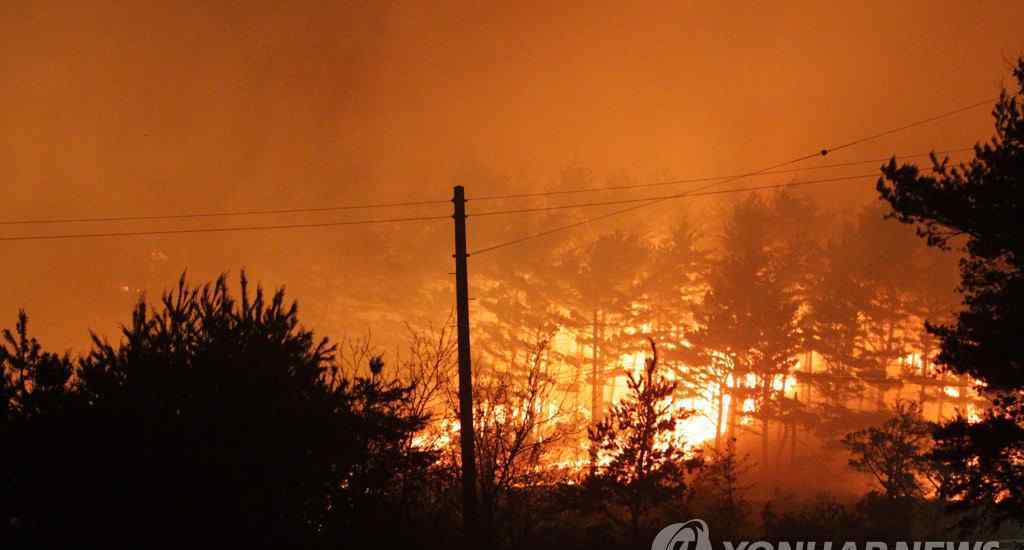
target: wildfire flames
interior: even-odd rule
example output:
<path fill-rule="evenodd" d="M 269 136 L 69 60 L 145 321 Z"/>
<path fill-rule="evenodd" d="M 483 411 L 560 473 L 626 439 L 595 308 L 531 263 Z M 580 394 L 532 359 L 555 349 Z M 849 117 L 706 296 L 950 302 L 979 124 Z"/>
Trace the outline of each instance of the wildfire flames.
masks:
<path fill-rule="evenodd" d="M 709 384 L 690 395 L 678 397 L 663 403 L 676 411 L 686 411 L 690 413 L 685 419 L 677 421 L 673 434 L 673 443 L 693 449 L 714 445 L 729 435 L 730 425 L 724 420 L 731 416 L 734 398 L 732 392 L 736 387 L 736 382 L 730 374 L 722 388 L 716 384 Z M 620 355 L 616 367 L 606 378 L 604 395 L 606 408 L 614 406 L 627 396 L 629 390 L 627 376 L 640 374 L 647 356 L 646 351 Z M 436 450 L 453 449 L 459 439 L 460 423 L 456 418 L 440 416 L 412 442 L 414 446 Z M 797 400 L 810 394 L 810 389 L 799 382 L 794 372 L 814 372 L 815 357 L 811 356 L 809 361 L 804 357 L 796 362 L 792 373 L 773 378 L 770 386 L 780 397 Z M 972 423 L 981 420 L 981 409 L 975 404 L 977 383 L 967 381 L 961 386 L 946 385 L 937 387 L 937 392 L 954 404 L 960 404 L 965 417 Z M 535 403 L 536 413 L 544 413 L 553 418 L 560 416 L 575 418 L 585 426 L 592 424 L 592 411 L 583 398 L 588 392 L 580 392 L 577 385 L 577 395 L 560 395 L 559 398 L 570 398 L 571 406 L 561 411 L 554 403 Z M 547 463 L 544 467 L 580 471 L 589 465 L 589 447 L 585 430 L 578 430 L 575 444 L 568 446 L 569 453 Z M 753 424 L 758 405 L 753 398 L 744 398 L 737 412 L 736 424 L 740 426 Z M 496 405 L 491 412 L 493 420 L 500 423 L 523 418 L 527 412 L 522 409 Z M 901 362 L 902 366 L 911 365 L 921 369 L 923 359 L 921 353 L 910 353 Z M 757 387 L 760 380 L 753 374 L 747 374 L 740 380 L 745 387 Z M 680 375 L 674 370 L 666 369 L 658 374 L 668 381 L 675 381 Z M 928 410 L 937 419 L 953 412 L 943 411 L 940 404 Z M 566 368 L 554 375 L 556 380 L 566 380 L 571 374 Z M 571 350 L 564 340 L 554 339 L 566 353 Z M 893 400 L 904 398 L 902 390 L 889 398 Z M 542 440 L 547 436 L 542 428 L 536 436 Z M 927 365 L 931 371 L 935 370 L 933 365 Z M 681 372 L 686 373 L 688 367 L 683 367 Z"/>

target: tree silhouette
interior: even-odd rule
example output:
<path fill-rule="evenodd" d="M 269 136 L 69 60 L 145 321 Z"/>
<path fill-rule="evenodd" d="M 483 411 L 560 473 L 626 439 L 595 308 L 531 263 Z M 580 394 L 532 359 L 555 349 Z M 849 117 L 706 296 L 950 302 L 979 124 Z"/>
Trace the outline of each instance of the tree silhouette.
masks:
<path fill-rule="evenodd" d="M 586 483 L 593 499 L 603 510 L 607 517 L 626 528 L 632 540 L 638 540 L 645 515 L 656 507 L 682 498 L 686 489 L 686 474 L 701 464 L 700 455 L 687 451 L 684 441 L 678 440 L 674 432 L 678 423 L 692 415 L 692 411 L 678 408 L 672 399 L 677 383 L 666 379 L 659 370 L 657 347 L 651 339 L 652 355 L 646 359 L 642 372 L 627 374 L 629 392 L 624 399 L 610 408 L 606 418 L 590 430 L 592 471 Z M 618 514 L 624 511 L 625 521 Z"/>
<path fill-rule="evenodd" d="M 224 276 L 211 285 L 190 289 L 182 278 L 176 290 L 165 294 L 158 310 L 139 302 L 117 345 L 95 338 L 93 349 L 78 361 L 72 386 L 74 415 L 43 411 L 35 415 L 31 430 L 53 444 L 35 449 L 16 439 L 14 448 L 26 456 L 18 475 L 31 485 L 11 495 L 4 507 L 19 508 L 12 537 L 35 546 L 171 547 L 188 544 L 266 547 L 297 544 L 307 546 L 371 531 L 383 521 L 402 478 L 419 475 L 432 456 L 404 445 L 410 434 L 422 428 L 425 418 L 402 413 L 409 387 L 386 382 L 377 374 L 385 367 L 378 358 L 371 363 L 371 378 L 344 379 L 334 363 L 334 346 L 299 326 L 296 304 L 285 304 L 283 290 L 267 298 L 261 288 L 251 293 L 243 273 L 240 300 L 232 297 Z M 23 337 L 3 353 L 7 367 L 54 362 Z M 59 383 L 34 385 L 33 395 Z M 22 506 L 44 500 L 46 506 Z"/>
<path fill-rule="evenodd" d="M 38 340 L 29 336 L 27 315 L 21 311 L 14 331 L 4 329 L 0 341 L 0 441 L 4 442 L 0 456 L 0 539 L 15 544 L 27 544 L 30 540 L 26 535 L 47 529 L 47 518 L 55 514 L 53 496 L 63 494 L 68 486 L 78 486 L 82 475 L 89 475 L 88 455 L 77 462 L 83 474 L 67 476 L 61 474 L 69 469 L 73 451 L 81 452 L 86 449 L 75 444 L 82 441 L 83 432 L 78 428 L 84 401 L 72 382 L 73 364 L 68 355 L 58 355 L 44 351 Z M 79 501 L 70 499 L 65 505 L 72 507 Z"/>
<path fill-rule="evenodd" d="M 857 276 L 860 270 L 858 254 L 852 254 L 860 237 L 857 225 L 847 223 L 823 249 L 823 265 L 820 276 L 808 303 L 810 311 L 807 317 L 811 348 L 822 360 L 815 372 L 800 372 L 797 377 L 807 389 L 806 402 L 815 416 L 814 428 L 820 436 L 837 439 L 847 432 L 863 426 L 849 426 L 852 416 L 847 404 L 864 393 L 865 387 L 857 374 L 863 370 L 864 359 L 860 351 L 864 337 L 865 327 L 861 311 L 868 299 L 869 290 L 863 280 Z"/>
<path fill-rule="evenodd" d="M 849 433 L 843 439 L 842 443 L 852 454 L 849 463 L 852 468 L 873 476 L 888 498 L 914 497 L 923 495 L 921 480 L 929 471 L 924 455 L 930 444 L 931 426 L 922 419 L 920 405 L 915 402 L 900 401 L 896 403 L 892 417 L 880 426 Z"/>
<path fill-rule="evenodd" d="M 940 302 L 938 288 L 923 281 L 941 278 L 927 272 L 928 249 L 901 225 L 885 219 L 882 211 L 874 206 L 859 211 L 853 223 L 845 225 L 824 249 L 825 266 L 809 302 L 810 312 L 806 318 L 811 338 L 811 346 L 823 360 L 823 370 L 798 375 L 819 397 L 819 403 L 812 408 L 819 419 L 814 428 L 825 437 L 839 436 L 879 422 L 886 417 L 886 394 L 901 387 L 902 381 L 897 368 L 913 349 L 915 328 L 920 321 L 916 314 L 934 313 Z M 946 287 L 947 302 L 953 288 Z M 866 410 L 869 403 L 873 411 Z"/>
<path fill-rule="evenodd" d="M 793 286 L 794 277 L 789 271 L 788 254 L 780 250 L 778 236 L 770 231 L 778 216 L 771 205 L 754 195 L 735 206 L 727 222 L 722 242 L 723 253 L 710 272 L 708 289 L 703 301 L 695 310 L 699 327 L 689 338 L 693 346 L 694 364 L 703 365 L 708 378 L 718 386 L 718 408 L 717 433 L 721 435 L 725 396 L 729 396 L 727 431 L 734 434 L 748 398 L 755 414 L 761 421 L 762 447 L 762 468 L 767 454 L 768 422 L 779 418 L 781 407 L 776 388 L 792 370 L 800 342 L 798 328 L 798 304 Z"/>
<path fill-rule="evenodd" d="M 621 354 L 637 351 L 636 336 L 625 334 L 625 325 L 629 320 L 629 307 L 634 295 L 640 269 L 647 251 L 644 245 L 636 235 L 623 232 L 614 232 L 598 236 L 595 240 L 571 251 L 562 260 L 560 268 L 569 272 L 562 278 L 564 303 L 569 313 L 562 321 L 576 331 L 576 339 L 590 349 L 591 418 L 595 425 L 605 412 L 605 389 L 609 369 L 616 369 Z"/>
<path fill-rule="evenodd" d="M 557 392 L 557 379 L 547 358 L 549 340 L 540 340 L 534 344 L 521 372 L 496 369 L 474 380 L 474 418 L 482 528 L 490 544 L 515 536 L 511 528 L 500 521 L 510 517 L 527 515 L 523 501 L 531 490 L 550 482 L 550 473 L 545 470 L 543 462 L 556 456 L 557 450 L 575 435 L 582 418 L 571 415 L 565 402 L 566 396 Z M 457 419 L 457 402 L 452 398 L 450 415 Z M 459 458 L 453 447 L 452 458 Z"/>
<path fill-rule="evenodd" d="M 722 449 L 712 450 L 693 486 L 694 498 L 700 517 L 715 527 L 716 538 L 742 538 L 752 506 L 746 494 L 753 486 L 745 481 L 753 465 L 748 455 L 740 455 L 736 449 L 736 437 L 730 437 Z"/>
<path fill-rule="evenodd" d="M 1 334 L 3 340 L 0 344 L 0 365 L 4 374 L 0 382 L 0 407 L 5 419 L 29 420 L 36 417 L 57 414 L 67 403 L 67 397 L 74 391 L 70 384 L 73 368 L 72 362 L 67 354 L 59 355 L 44 351 L 37 339 L 28 336 L 28 318 L 26 312 L 20 311 L 14 332 L 4 328 Z"/>
<path fill-rule="evenodd" d="M 708 250 L 698 247 L 701 236 L 687 218 L 679 217 L 665 240 L 651 249 L 649 261 L 638 290 L 640 299 L 632 322 L 637 326 L 650 326 L 644 333 L 660 343 L 659 358 L 663 366 L 675 374 L 680 383 L 676 397 L 702 397 L 714 402 L 715 380 L 708 380 L 705 372 L 691 367 L 686 363 L 694 356 L 685 343 L 694 324 L 694 310 L 707 288 L 707 273 L 710 266 Z"/>
<path fill-rule="evenodd" d="M 1020 345 L 1021 328 L 1024 324 L 1024 264 L 1024 241 L 1021 236 L 1021 202 L 1024 197 L 1024 123 L 1018 98 L 1004 90 L 993 111 L 996 133 L 991 142 L 975 146 L 975 158 L 965 165 L 950 166 L 947 159 L 932 158 L 935 174 L 924 174 L 914 165 L 897 165 L 894 158 L 882 170 L 884 175 L 877 187 L 883 199 L 890 203 L 895 218 L 914 225 L 931 246 L 946 248 L 961 246 L 966 256 L 960 262 L 960 289 L 965 299 L 954 324 L 927 326 L 941 341 L 937 362 L 953 372 L 968 375 L 984 383 L 984 391 L 994 399 L 994 406 L 980 423 L 973 424 L 961 417 L 937 430 L 934 458 L 952 472 L 939 491 L 959 509 L 980 512 L 973 516 L 999 523 L 1009 519 L 1024 520 L 1024 440 L 1024 349 Z M 1017 94 L 1024 93 L 1024 59 L 1020 59 L 1014 72 L 1018 83 Z"/>

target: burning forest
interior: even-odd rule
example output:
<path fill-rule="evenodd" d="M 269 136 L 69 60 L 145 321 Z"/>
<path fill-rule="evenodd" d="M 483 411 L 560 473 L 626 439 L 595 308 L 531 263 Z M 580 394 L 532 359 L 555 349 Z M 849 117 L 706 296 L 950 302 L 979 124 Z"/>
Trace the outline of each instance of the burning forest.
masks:
<path fill-rule="evenodd" d="M 1024 367 L 1021 362 L 1021 201 L 1024 182 L 1024 58 L 1006 62 L 1005 50 L 1021 49 L 1018 8 L 949 4 L 917 30 L 902 24 L 913 3 L 897 1 L 891 19 L 869 6 L 788 8 L 652 7 L 628 14 L 607 8 L 382 5 L 285 6 L 259 0 L 247 6 L 49 8 L 17 2 L 0 17 L 12 53 L 0 54 L 13 76 L 0 89 L 10 111 L 1 152 L 8 184 L 0 231 L 6 262 L 0 281 L 0 541 L 2 548 L 269 548 L 608 549 L 845 550 L 999 550 L 1024 542 Z"/>

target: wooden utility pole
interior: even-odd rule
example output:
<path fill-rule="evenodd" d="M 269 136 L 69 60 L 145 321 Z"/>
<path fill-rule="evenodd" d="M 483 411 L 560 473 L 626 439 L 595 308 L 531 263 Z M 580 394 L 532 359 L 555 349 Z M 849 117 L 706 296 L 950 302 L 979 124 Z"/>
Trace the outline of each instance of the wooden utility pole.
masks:
<path fill-rule="evenodd" d="M 600 376 L 599 369 L 599 357 L 598 344 L 599 340 L 598 329 L 598 312 L 596 308 L 593 313 L 592 328 L 592 358 L 591 389 L 591 423 L 596 426 L 602 420 L 603 406 L 603 381 Z"/>
<path fill-rule="evenodd" d="M 472 373 L 470 351 L 467 260 L 465 199 L 463 186 L 454 186 L 454 212 L 456 279 L 458 355 L 458 370 L 463 499 L 463 520 L 464 534 L 471 546 L 475 547 L 478 540 L 477 491 L 475 448 L 475 437 L 473 423 Z"/>

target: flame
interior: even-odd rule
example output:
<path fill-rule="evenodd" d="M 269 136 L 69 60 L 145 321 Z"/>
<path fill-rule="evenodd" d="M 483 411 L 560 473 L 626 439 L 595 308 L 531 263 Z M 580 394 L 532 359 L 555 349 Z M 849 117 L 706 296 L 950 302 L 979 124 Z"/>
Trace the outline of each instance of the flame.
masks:
<path fill-rule="evenodd" d="M 975 405 L 969 403 L 967 406 L 967 417 L 968 423 L 976 423 L 982 421 L 981 415 Z"/>
<path fill-rule="evenodd" d="M 710 414 L 713 403 L 705 399 L 688 398 L 690 399 L 677 399 L 672 402 L 672 407 L 676 412 L 691 411 L 691 415 L 684 419 L 677 420 L 671 438 L 678 444 L 697 445 L 715 437 L 715 424 Z"/>
<path fill-rule="evenodd" d="M 665 403 L 675 409 L 692 411 L 685 419 L 677 421 L 671 433 L 660 437 L 656 444 L 662 446 L 672 443 L 690 448 L 702 446 L 727 433 L 732 425 L 747 425 L 755 421 L 758 405 L 756 399 L 744 397 L 741 402 L 729 393 L 739 386 L 758 388 L 766 384 L 778 395 L 793 399 L 802 388 L 794 372 L 763 378 L 752 372 L 729 374 L 720 383 L 712 382 L 706 387 L 696 389 L 696 395 L 674 398 Z M 545 461 L 544 467 L 582 472 L 590 463 L 590 447 L 585 427 L 591 423 L 590 390 L 572 386 L 563 397 L 571 400 L 570 409 L 564 409 L 566 403 L 536 403 L 536 414 L 551 419 L 564 415 L 580 423 L 579 436 L 559 445 L 557 452 Z M 616 356 L 612 364 L 605 355 L 603 370 L 606 374 L 603 401 L 606 408 L 616 405 L 629 396 L 627 375 L 642 375 L 649 351 L 641 350 Z M 593 365 L 589 364 L 589 344 L 582 344 L 572 331 L 561 331 L 552 342 L 552 347 L 559 353 L 581 359 L 583 363 L 563 366 L 562 378 L 566 380 L 587 380 Z M 414 440 L 415 446 L 437 449 L 457 444 L 459 427 L 457 420 L 433 421 L 432 426 Z M 978 380 L 965 379 L 968 386 L 939 386 L 946 397 L 960 398 L 972 393 L 983 386 Z M 658 375 L 666 380 L 672 381 L 689 379 L 686 374 L 692 367 L 677 364 L 670 368 L 660 369 Z M 524 411 L 497 406 L 491 411 L 497 423 L 520 418 Z M 919 366 L 928 360 L 916 350 L 900 358 L 904 365 Z M 979 422 L 984 411 L 973 403 L 965 403 L 965 414 L 970 422 Z M 808 366 L 806 357 L 800 356 L 793 371 L 806 371 Z M 630 334 L 640 334 L 650 330 L 649 325 L 638 325 L 626 331 Z M 731 365 L 727 354 L 714 354 L 725 368 Z M 607 464 L 608 458 L 599 456 L 597 464 Z M 545 433 L 536 433 L 539 440 L 546 440 Z M 673 344 L 677 346 L 687 346 L 684 340 Z"/>
<path fill-rule="evenodd" d="M 449 447 L 457 438 L 460 427 L 459 421 L 445 418 L 442 418 L 415 436 L 412 440 L 412 446 L 417 449 L 432 451 L 440 450 Z"/>

